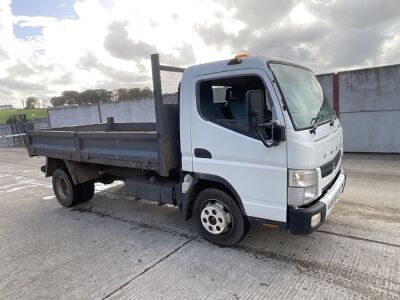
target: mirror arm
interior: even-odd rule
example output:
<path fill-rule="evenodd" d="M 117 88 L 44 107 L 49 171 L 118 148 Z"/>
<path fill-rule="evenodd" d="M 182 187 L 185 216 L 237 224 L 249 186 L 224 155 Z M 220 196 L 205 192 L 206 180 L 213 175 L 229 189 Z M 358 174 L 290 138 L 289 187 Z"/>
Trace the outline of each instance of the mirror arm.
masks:
<path fill-rule="evenodd" d="M 268 148 L 275 147 L 273 146 L 278 146 L 278 143 L 276 142 L 267 142 L 269 141 L 265 139 L 262 135 L 259 128 L 258 130 L 257 128 L 257 133 L 261 140 L 264 145 Z"/>
<path fill-rule="evenodd" d="M 272 122 L 268 123 L 262 123 L 257 125 L 257 133 L 261 140 L 264 145 L 268 148 L 274 147 L 279 145 L 279 142 L 274 141 L 273 133 L 273 129 L 272 132 L 271 130 L 272 136 L 271 138 L 272 142 L 270 142 L 264 138 L 260 130 L 262 128 L 270 128 L 274 125 L 277 125 L 277 122 Z"/>

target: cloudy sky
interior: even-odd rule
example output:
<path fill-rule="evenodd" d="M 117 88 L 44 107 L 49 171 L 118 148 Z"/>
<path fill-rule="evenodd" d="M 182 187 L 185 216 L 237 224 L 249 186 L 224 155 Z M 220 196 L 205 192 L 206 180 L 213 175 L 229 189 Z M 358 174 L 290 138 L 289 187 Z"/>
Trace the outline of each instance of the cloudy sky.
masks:
<path fill-rule="evenodd" d="M 0 104 L 22 105 L 19 100 L 31 96 L 46 98 L 58 94 L 64 90 L 82 90 L 92 88 L 114 89 L 122 87 L 151 86 L 149 54 L 160 52 L 162 63 L 182 66 L 228 58 L 239 52 L 276 56 L 302 63 L 310 67 L 317 73 L 321 73 L 361 67 L 400 63 L 400 0 L 307 0 L 303 1 L 289 0 L 187 0 L 183 1 L 163 0 L 0 0 Z"/>

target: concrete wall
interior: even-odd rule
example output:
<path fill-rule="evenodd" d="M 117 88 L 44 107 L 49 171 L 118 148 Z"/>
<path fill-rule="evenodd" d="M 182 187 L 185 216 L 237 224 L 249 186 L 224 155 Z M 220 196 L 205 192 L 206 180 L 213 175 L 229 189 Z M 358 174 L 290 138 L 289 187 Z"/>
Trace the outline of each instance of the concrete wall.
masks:
<path fill-rule="evenodd" d="M 155 122 L 155 112 L 154 99 L 134 99 L 136 100 L 131 100 L 109 103 L 103 103 L 94 105 L 56 108 L 49 110 L 49 116 L 50 126 L 53 128 L 81 125 L 105 123 L 108 117 L 113 116 L 115 121 L 120 123 L 139 122 Z"/>
<path fill-rule="evenodd" d="M 395 152 L 400 153 L 400 65 L 344 72 L 339 73 L 339 99 L 340 113 L 342 125 L 346 133 L 344 136 L 344 143 L 346 151 L 355 152 Z"/>
<path fill-rule="evenodd" d="M 49 125 L 48 118 L 38 118 L 33 120 L 33 126 L 35 130 L 45 129 L 49 127 Z"/>
<path fill-rule="evenodd" d="M 91 105 L 87 106 L 66 107 L 53 109 L 48 111 L 50 126 L 53 128 L 81 125 L 90 124 L 96 124 L 100 123 L 99 110 L 97 105 Z"/>
<path fill-rule="evenodd" d="M 340 72 L 338 74 L 338 95 L 339 116 L 344 132 L 344 150 L 347 152 L 367 152 L 390 153 L 400 153 L 400 65 L 394 65 L 374 68 Z M 326 94 L 332 101 L 333 97 L 333 74 L 324 74 L 317 76 Z"/>
<path fill-rule="evenodd" d="M 154 99 L 139 99 L 135 100 L 124 101 L 111 103 L 105 103 L 100 105 L 100 111 L 102 118 L 102 123 L 106 122 L 106 118 L 112 116 L 114 117 L 115 122 L 121 123 L 138 122 L 155 122 L 155 112 Z"/>
<path fill-rule="evenodd" d="M 390 66 L 360 70 L 341 72 L 339 74 L 340 107 L 341 113 L 354 112 L 400 110 L 400 65 L 395 66 Z"/>
<path fill-rule="evenodd" d="M 333 79 L 333 74 L 331 73 L 327 74 L 321 74 L 316 76 L 321 85 L 326 95 L 329 100 L 332 107 L 333 107 L 333 83 L 332 85 Z"/>
<path fill-rule="evenodd" d="M 346 152 L 361 152 L 384 153 L 400 153 L 400 131 L 399 129 L 400 115 L 399 111 L 389 111 L 381 112 L 352 112 L 344 114 L 341 114 L 340 120 L 344 133 L 344 148 Z"/>

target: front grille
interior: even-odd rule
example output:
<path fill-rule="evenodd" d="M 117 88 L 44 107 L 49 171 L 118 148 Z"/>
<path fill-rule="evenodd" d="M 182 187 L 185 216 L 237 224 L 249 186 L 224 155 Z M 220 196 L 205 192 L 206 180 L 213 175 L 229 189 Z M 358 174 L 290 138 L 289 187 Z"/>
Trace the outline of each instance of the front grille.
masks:
<path fill-rule="evenodd" d="M 321 170 L 321 174 L 322 178 L 323 178 L 331 174 L 335 169 L 338 165 L 340 161 L 341 155 L 341 151 L 339 151 L 335 157 L 329 162 L 320 167 Z"/>
<path fill-rule="evenodd" d="M 340 175 L 342 173 L 340 172 L 339 171 L 331 181 L 330 183 L 325 186 L 322 190 L 323 194 L 321 195 L 324 196 L 326 190 L 330 189 L 334 184 Z"/>

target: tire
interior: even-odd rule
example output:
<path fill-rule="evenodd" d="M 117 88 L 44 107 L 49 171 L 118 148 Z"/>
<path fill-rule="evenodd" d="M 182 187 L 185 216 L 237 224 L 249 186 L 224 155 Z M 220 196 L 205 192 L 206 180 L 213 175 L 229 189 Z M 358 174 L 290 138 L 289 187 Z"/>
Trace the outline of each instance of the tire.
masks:
<path fill-rule="evenodd" d="M 236 245 L 244 236 L 248 230 L 248 225 L 247 220 L 241 211 L 234 199 L 226 193 L 218 189 L 209 188 L 202 191 L 198 195 L 194 204 L 193 213 L 199 232 L 207 241 L 220 246 L 228 247 Z"/>
<path fill-rule="evenodd" d="M 78 185 L 78 189 L 79 189 L 78 193 L 79 197 L 78 196 L 79 203 L 83 203 L 88 201 L 92 199 L 94 195 L 95 190 L 95 186 L 93 182 L 86 182 Z"/>
<path fill-rule="evenodd" d="M 70 177 L 67 172 L 61 169 L 57 169 L 54 173 L 52 179 L 53 189 L 56 197 L 59 203 L 64 207 L 72 207 L 79 203 L 79 190 L 78 186 L 74 185 Z"/>

